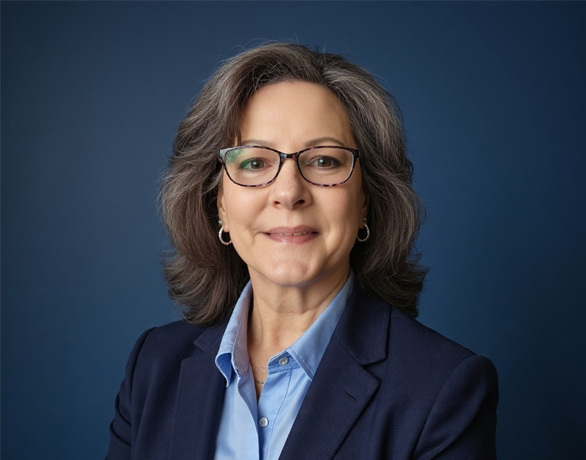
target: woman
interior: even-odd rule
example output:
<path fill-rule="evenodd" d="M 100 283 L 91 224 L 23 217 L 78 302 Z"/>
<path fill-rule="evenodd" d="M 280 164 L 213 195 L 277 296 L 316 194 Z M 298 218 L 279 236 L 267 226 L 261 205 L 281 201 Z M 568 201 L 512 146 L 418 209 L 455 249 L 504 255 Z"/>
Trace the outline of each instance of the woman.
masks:
<path fill-rule="evenodd" d="M 140 337 L 130 357 L 111 428 L 109 459 L 426 459 L 430 458 L 469 459 L 494 458 L 497 391 L 496 371 L 490 362 L 415 322 L 416 306 L 424 275 L 411 254 L 419 223 L 420 204 L 411 186 L 411 164 L 406 157 L 402 125 L 391 98 L 370 74 L 339 56 L 312 51 L 302 46 L 276 43 L 249 50 L 226 62 L 211 78 L 181 124 L 162 193 L 163 215 L 176 251 L 165 266 L 171 296 L 185 307 L 185 320 L 149 330 Z"/>

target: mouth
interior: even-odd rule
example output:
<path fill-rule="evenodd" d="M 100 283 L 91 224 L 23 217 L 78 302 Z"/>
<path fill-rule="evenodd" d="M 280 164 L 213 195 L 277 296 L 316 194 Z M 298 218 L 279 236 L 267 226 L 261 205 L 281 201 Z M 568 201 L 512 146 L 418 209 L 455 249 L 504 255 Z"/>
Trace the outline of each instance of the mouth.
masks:
<path fill-rule="evenodd" d="M 306 226 L 298 226 L 296 227 L 279 227 L 271 229 L 265 233 L 272 240 L 283 243 L 296 243 L 298 244 L 310 241 L 316 237 L 319 233 L 316 229 Z"/>
<path fill-rule="evenodd" d="M 314 232 L 300 232 L 298 233 L 278 233 L 279 235 L 284 236 L 299 236 L 308 234 Z"/>
<path fill-rule="evenodd" d="M 268 234 L 272 234 L 286 236 L 298 236 L 313 233 L 317 234 L 318 232 L 316 229 L 308 226 L 304 226 L 286 227 L 276 227 L 271 229 L 266 232 Z"/>

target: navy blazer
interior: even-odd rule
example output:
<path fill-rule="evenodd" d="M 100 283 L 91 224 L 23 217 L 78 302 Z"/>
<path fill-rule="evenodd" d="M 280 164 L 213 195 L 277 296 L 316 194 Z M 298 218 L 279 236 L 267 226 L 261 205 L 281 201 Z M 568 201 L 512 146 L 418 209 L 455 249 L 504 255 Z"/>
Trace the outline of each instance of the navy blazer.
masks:
<path fill-rule="evenodd" d="M 328 345 L 280 456 L 281 460 L 324 459 L 368 460 L 373 459 L 495 459 L 495 433 L 498 390 L 496 369 L 487 358 L 477 355 L 424 326 L 378 298 L 364 293 L 356 286 Z M 194 326 L 179 321 L 146 331 L 138 340 L 131 354 L 116 403 L 108 455 L 108 460 L 194 460 L 213 459 L 225 388 L 225 380 L 215 365 L 215 358 L 226 324 L 210 328 Z"/>

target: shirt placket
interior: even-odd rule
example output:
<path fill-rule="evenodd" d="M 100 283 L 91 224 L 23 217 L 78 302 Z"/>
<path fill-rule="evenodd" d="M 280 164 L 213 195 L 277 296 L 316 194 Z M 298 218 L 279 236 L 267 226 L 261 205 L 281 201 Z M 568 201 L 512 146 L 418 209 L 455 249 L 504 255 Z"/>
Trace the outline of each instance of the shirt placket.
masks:
<path fill-rule="evenodd" d="M 260 460 L 272 460 L 270 447 L 273 431 L 278 428 L 278 416 L 287 395 L 291 378 L 292 366 L 292 358 L 288 353 L 284 353 L 270 360 L 268 367 L 268 373 L 258 404 L 257 426 L 259 442 L 259 456 Z"/>

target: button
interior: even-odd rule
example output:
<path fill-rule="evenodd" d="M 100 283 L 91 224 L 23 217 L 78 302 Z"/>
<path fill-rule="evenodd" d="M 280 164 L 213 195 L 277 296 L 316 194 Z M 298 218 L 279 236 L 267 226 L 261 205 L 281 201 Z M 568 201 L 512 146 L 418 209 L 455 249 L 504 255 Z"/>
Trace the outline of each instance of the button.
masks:
<path fill-rule="evenodd" d="M 258 423 L 261 428 L 268 426 L 269 422 L 268 418 L 264 417 L 260 418 Z"/>
<path fill-rule="evenodd" d="M 284 356 L 279 359 L 279 364 L 283 366 L 284 365 L 288 364 L 289 360 L 288 357 Z"/>

